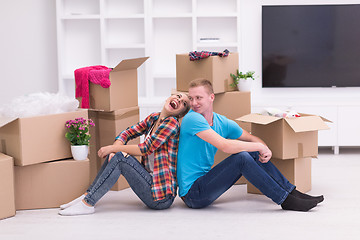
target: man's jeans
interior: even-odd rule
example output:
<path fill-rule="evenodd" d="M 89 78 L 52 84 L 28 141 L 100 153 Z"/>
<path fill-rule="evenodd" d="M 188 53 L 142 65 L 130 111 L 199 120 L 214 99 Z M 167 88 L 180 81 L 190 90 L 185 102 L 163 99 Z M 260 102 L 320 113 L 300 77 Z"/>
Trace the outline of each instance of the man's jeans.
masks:
<path fill-rule="evenodd" d="M 85 201 L 89 204 L 93 206 L 99 201 L 101 197 L 105 195 L 117 181 L 121 174 L 123 175 L 136 195 L 150 208 L 160 210 L 169 208 L 172 204 L 174 200 L 174 196 L 168 196 L 164 199 L 157 201 L 154 200 L 152 196 L 151 187 L 153 180 L 149 172 L 140 164 L 138 160 L 131 156 L 124 157 L 122 153 L 118 151 L 109 162 L 107 157 L 95 179 L 88 189 Z"/>
<path fill-rule="evenodd" d="M 208 206 L 226 191 L 242 176 L 243 176 L 262 192 L 263 194 L 272 199 L 275 203 L 280 204 L 284 202 L 290 192 L 295 188 L 270 161 L 267 163 L 261 163 L 259 160 L 259 152 L 239 152 L 241 153 L 234 154 L 225 159 L 206 174 L 195 181 L 188 192 L 183 199 L 187 206 L 191 208 L 202 208 Z"/>

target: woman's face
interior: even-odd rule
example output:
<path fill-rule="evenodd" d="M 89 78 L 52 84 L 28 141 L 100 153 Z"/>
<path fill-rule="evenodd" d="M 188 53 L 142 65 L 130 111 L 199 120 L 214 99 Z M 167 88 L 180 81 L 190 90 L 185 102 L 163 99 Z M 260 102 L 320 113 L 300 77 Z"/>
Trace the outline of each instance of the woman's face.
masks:
<path fill-rule="evenodd" d="M 169 115 L 172 116 L 178 116 L 185 111 L 187 111 L 190 107 L 190 101 L 187 95 L 182 93 L 176 93 L 168 98 L 165 103 L 164 108 Z"/>

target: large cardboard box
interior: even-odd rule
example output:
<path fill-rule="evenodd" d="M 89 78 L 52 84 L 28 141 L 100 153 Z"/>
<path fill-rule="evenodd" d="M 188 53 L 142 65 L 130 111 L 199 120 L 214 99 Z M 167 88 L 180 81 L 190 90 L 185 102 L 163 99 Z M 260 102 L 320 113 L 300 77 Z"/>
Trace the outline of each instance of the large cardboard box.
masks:
<path fill-rule="evenodd" d="M 76 111 L 56 114 L 45 115 L 32 117 L 5 119 L 5 118 L 0 119 L 0 151 L 14 158 L 15 165 L 19 166 L 23 166 L 60 159 L 71 158 L 70 142 L 65 137 L 66 130 L 65 125 L 66 121 L 69 120 L 82 117 L 87 119 L 88 115 L 87 110 L 81 109 Z"/>
<path fill-rule="evenodd" d="M 110 73 L 109 79 L 110 77 L 111 86 L 108 88 L 104 88 L 99 85 L 89 82 L 89 95 L 90 109 L 95 109 L 107 111 L 113 111 L 124 108 L 133 107 L 138 105 L 138 89 L 137 68 L 141 66 L 149 57 L 145 57 L 143 58 L 139 58 L 122 60 Z"/>
<path fill-rule="evenodd" d="M 286 160 L 280 159 L 271 159 L 271 161 L 280 171 L 292 184 L 296 186 L 296 189 L 302 192 L 307 192 L 311 190 L 311 160 L 313 160 L 310 157 L 306 158 L 284 159 Z M 247 185 L 247 193 L 262 194 L 255 186 L 248 182 Z"/>
<path fill-rule="evenodd" d="M 14 167 L 13 158 L 4 154 L 0 153 L 0 219 L 2 219 L 14 216 L 16 212 L 15 208 L 14 189 Z"/>
<path fill-rule="evenodd" d="M 127 108 L 109 112 L 107 111 L 101 111 L 89 110 L 89 115 L 91 119 L 95 122 L 95 127 L 92 132 L 93 134 L 90 143 L 91 147 L 90 156 L 89 154 L 91 165 L 91 181 L 96 177 L 97 173 L 100 169 L 105 159 L 102 159 L 96 155 L 100 147 L 113 144 L 117 135 L 122 131 L 129 127 L 133 126 L 139 122 L 139 107 L 135 107 Z M 124 177 L 122 175 L 112 189 L 116 191 L 129 187 L 129 186 Z M 140 144 L 140 138 L 135 138 L 126 144 Z"/>
<path fill-rule="evenodd" d="M 229 86 L 233 81 L 230 75 L 230 73 L 236 74 L 236 72 L 239 67 L 239 58 L 238 53 L 230 53 L 227 57 L 211 56 L 207 58 L 195 61 L 190 61 L 188 52 L 187 54 L 176 54 L 176 89 L 179 91 L 188 91 L 188 86 L 191 80 L 198 78 L 205 78 L 212 82 L 214 91 L 215 93 L 219 93 L 236 90 L 233 88 Z"/>
<path fill-rule="evenodd" d="M 50 208 L 55 208 L 76 198 L 83 194 L 89 186 L 89 160 L 79 161 L 70 159 L 37 164 L 28 166 L 15 166 L 15 202 L 16 210 Z"/>
<path fill-rule="evenodd" d="M 223 115 L 230 119 L 235 121 L 238 118 L 251 113 L 251 93 L 249 92 L 231 91 L 233 92 L 228 92 L 217 94 L 215 95 L 215 99 L 213 103 L 213 108 L 216 113 Z M 237 121 L 238 125 L 244 129 L 249 132 L 251 131 L 251 124 L 249 123 L 241 122 Z"/>
<path fill-rule="evenodd" d="M 213 104 L 214 112 L 223 115 L 232 120 L 234 120 L 240 117 L 251 113 L 251 96 L 250 92 L 231 91 L 231 92 L 220 93 L 215 95 L 215 99 Z M 220 151 L 218 151 L 215 156 L 214 163 L 214 167 L 223 160 L 231 155 Z M 251 123 L 245 123 L 236 121 L 240 126 L 247 131 L 250 132 Z M 242 177 L 234 184 L 242 184 L 246 183 L 246 178 Z"/>
<path fill-rule="evenodd" d="M 251 123 L 251 133 L 260 138 L 266 143 L 272 152 L 272 157 L 280 159 L 287 159 L 309 157 L 313 157 L 318 155 L 318 130 L 322 130 L 329 129 L 325 122 L 330 122 L 330 121 L 319 116 L 300 113 L 301 117 L 293 118 L 282 118 L 257 114 L 249 114 L 236 119 L 238 121 Z"/>

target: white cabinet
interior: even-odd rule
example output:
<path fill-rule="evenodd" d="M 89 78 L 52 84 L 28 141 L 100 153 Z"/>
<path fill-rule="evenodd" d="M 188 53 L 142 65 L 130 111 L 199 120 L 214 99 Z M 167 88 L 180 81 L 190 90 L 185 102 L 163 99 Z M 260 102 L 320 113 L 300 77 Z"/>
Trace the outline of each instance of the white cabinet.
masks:
<path fill-rule="evenodd" d="M 94 65 L 104 65 L 112 68 L 123 59 L 139 57 L 150 56 L 149 60 L 138 69 L 139 77 L 139 105 L 152 103 L 157 104 L 167 97 L 176 86 L 176 54 L 197 50 L 216 51 L 227 49 L 234 52 L 239 52 L 239 20 L 240 0 L 150 0 L 57 0 L 58 65 L 59 91 L 65 93 L 70 96 L 74 96 L 75 86 L 73 71 L 79 68 Z M 217 38 L 218 40 L 207 41 L 199 40 L 203 38 Z"/>
<path fill-rule="evenodd" d="M 360 146 L 360 106 L 343 106 L 339 108 L 338 115 L 338 140 L 339 146 Z"/>

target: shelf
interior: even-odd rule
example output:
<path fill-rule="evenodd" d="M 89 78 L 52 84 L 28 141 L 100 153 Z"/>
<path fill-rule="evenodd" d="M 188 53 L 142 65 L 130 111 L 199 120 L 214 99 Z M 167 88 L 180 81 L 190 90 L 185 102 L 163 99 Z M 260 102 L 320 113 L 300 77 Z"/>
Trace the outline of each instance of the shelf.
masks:
<path fill-rule="evenodd" d="M 85 20 L 89 19 L 87 20 L 96 19 L 100 19 L 100 15 L 82 14 L 74 14 L 72 15 L 65 15 L 60 18 L 63 20 Z"/>
<path fill-rule="evenodd" d="M 144 25 L 144 19 L 109 19 L 105 21 L 106 34 L 105 32 L 106 42 L 105 40 L 106 45 L 139 44 L 143 44 L 145 41 L 144 30 L 145 32 Z"/>
<path fill-rule="evenodd" d="M 120 15 L 105 15 L 104 19 L 106 20 L 117 19 L 140 19 L 145 18 L 145 15 L 143 14 L 130 14 L 126 13 L 128 14 L 123 14 L 119 16 Z"/>
<path fill-rule="evenodd" d="M 136 44 L 129 43 L 127 44 L 107 44 L 105 45 L 105 49 L 140 49 L 145 48 L 145 44 L 144 43 L 140 43 Z"/>
<path fill-rule="evenodd" d="M 130 0 L 132 1 L 126 0 L 104 0 L 104 12 L 105 16 L 131 16 L 144 15 L 144 0 Z"/>
<path fill-rule="evenodd" d="M 177 15 L 184 15 L 191 14 L 192 12 L 192 0 L 184 0 L 180 1 L 176 0 L 153 0 L 152 10 L 153 14 L 153 16 L 160 16 L 164 14 L 165 13 L 169 13 L 170 16 L 174 14 Z"/>
<path fill-rule="evenodd" d="M 196 1 L 197 5 L 197 14 L 206 13 L 212 13 L 212 16 L 217 14 L 218 13 L 236 14 L 237 12 L 237 0 L 221 0 L 223 1 L 215 0 L 198 0 Z"/>
<path fill-rule="evenodd" d="M 99 15 L 100 13 L 100 5 L 99 0 L 65 0 L 61 1 L 60 6 L 62 7 L 62 11 L 65 16 L 74 15 Z"/>

